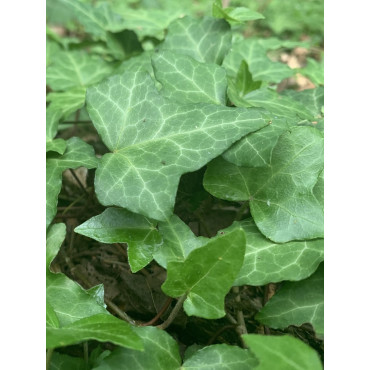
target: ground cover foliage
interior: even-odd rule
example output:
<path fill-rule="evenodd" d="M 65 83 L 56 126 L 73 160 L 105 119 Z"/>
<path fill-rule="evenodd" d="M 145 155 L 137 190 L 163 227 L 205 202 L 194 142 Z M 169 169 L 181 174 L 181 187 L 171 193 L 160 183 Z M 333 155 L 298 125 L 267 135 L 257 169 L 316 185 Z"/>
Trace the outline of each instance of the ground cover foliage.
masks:
<path fill-rule="evenodd" d="M 117 0 L 47 0 L 46 175 L 47 179 L 46 254 L 46 292 L 47 368 L 52 369 L 166 369 L 321 369 L 323 365 L 323 182 L 323 120 L 323 1 L 283 1 Z"/>

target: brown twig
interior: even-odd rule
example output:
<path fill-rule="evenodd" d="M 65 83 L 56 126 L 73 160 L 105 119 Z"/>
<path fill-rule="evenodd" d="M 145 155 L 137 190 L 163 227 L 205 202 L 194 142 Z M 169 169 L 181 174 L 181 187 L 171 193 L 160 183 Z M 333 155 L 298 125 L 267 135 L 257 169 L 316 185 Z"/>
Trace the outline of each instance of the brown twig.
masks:
<path fill-rule="evenodd" d="M 134 319 L 133 319 L 123 311 L 116 305 L 111 301 L 109 299 L 105 298 L 105 303 L 120 317 L 125 321 L 131 324 L 131 325 L 138 326 L 138 325 Z"/>
<path fill-rule="evenodd" d="M 149 326 L 154 324 L 165 312 L 167 310 L 173 299 L 174 298 L 169 297 L 166 301 L 162 308 L 161 309 L 153 319 L 148 322 L 140 324 L 140 326 Z"/>
<path fill-rule="evenodd" d="M 217 338 L 220 334 L 226 330 L 231 328 L 235 329 L 235 326 L 237 326 L 232 324 L 230 325 L 226 325 L 220 328 L 210 339 L 207 343 L 206 346 L 208 346 L 212 344 Z"/>
<path fill-rule="evenodd" d="M 165 321 L 161 324 L 157 326 L 156 327 L 163 330 L 167 328 L 173 321 L 176 317 L 188 295 L 184 294 L 178 300 L 174 308 L 171 312 L 169 316 L 166 321 Z"/>

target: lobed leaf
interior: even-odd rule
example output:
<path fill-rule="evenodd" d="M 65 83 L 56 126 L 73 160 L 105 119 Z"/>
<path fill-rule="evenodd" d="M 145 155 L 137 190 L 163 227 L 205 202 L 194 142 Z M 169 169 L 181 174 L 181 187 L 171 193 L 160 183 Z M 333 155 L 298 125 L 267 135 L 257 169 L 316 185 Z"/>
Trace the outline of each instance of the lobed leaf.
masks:
<path fill-rule="evenodd" d="M 149 369 L 154 370 L 179 370 L 181 362 L 178 345 L 176 341 L 166 332 L 157 328 L 148 326 L 149 327 L 133 327 L 132 330 L 142 339 L 144 350 L 139 352 L 128 348 L 117 348 L 113 350 L 111 354 L 103 359 L 99 366 L 95 367 L 94 370 L 114 370 L 118 369 L 123 370 L 145 370 Z"/>
<path fill-rule="evenodd" d="M 262 370 L 280 369 L 289 370 L 322 370 L 322 364 L 316 351 L 309 346 L 298 339 L 295 338 L 288 335 L 280 336 L 268 336 L 253 334 L 241 335 L 245 342 L 257 358 L 260 364 L 255 369 Z"/>
<path fill-rule="evenodd" d="M 167 264 L 167 279 L 162 286 L 162 290 L 168 295 L 172 297 L 178 297 L 184 294 L 188 295 L 184 303 L 184 310 L 189 316 L 194 315 L 210 319 L 215 319 L 225 316 L 224 305 L 224 297 L 231 287 L 242 265 L 245 252 L 245 234 L 241 229 L 237 229 L 225 235 L 221 235 L 212 239 L 203 246 L 192 251 L 183 262 L 178 262 L 172 261 Z"/>
<path fill-rule="evenodd" d="M 311 127 L 296 127 L 281 135 L 272 152 L 270 167 L 257 168 L 239 167 L 220 159 L 212 162 L 207 169 L 204 179 L 204 187 L 213 195 L 223 199 L 236 201 L 249 200 L 252 216 L 259 230 L 267 237 L 273 241 L 280 243 L 295 240 L 302 240 L 323 237 L 323 210 L 317 199 L 313 196 L 312 191 L 323 168 L 323 138 L 321 132 Z"/>
<path fill-rule="evenodd" d="M 290 325 L 294 325 L 298 326 L 304 323 L 311 323 L 319 336 L 323 336 L 324 332 L 324 267 L 322 263 L 315 273 L 307 279 L 297 282 L 286 282 L 280 290 L 273 296 L 256 316 L 256 319 L 262 323 L 272 328 L 285 328 Z"/>
<path fill-rule="evenodd" d="M 99 200 L 103 205 L 116 205 L 158 220 L 165 220 L 172 214 L 178 182 L 183 173 L 195 171 L 228 148 L 231 144 L 245 135 L 266 125 L 262 113 L 257 109 L 235 109 L 212 104 L 178 105 L 162 97 L 155 87 L 149 75 L 142 72 L 127 72 L 119 76 L 113 76 L 97 86 L 87 89 L 87 110 L 98 132 L 107 146 L 113 153 L 104 155 L 96 173 L 95 189 Z"/>
<path fill-rule="evenodd" d="M 55 216 L 57 209 L 58 196 L 62 185 L 62 174 L 65 170 L 70 168 L 74 169 L 83 166 L 89 169 L 97 167 L 98 160 L 95 156 L 94 149 L 88 144 L 79 138 L 74 137 L 66 141 L 66 150 L 62 156 L 47 157 L 46 164 L 46 225 L 49 226 Z"/>
<path fill-rule="evenodd" d="M 324 244 L 323 239 L 319 239 L 304 241 L 296 241 L 279 244 L 267 239 L 258 229 L 252 219 L 249 219 L 238 222 L 234 222 L 230 227 L 221 231 L 225 234 L 237 228 L 241 228 L 244 230 L 247 242 L 245 251 L 244 262 L 234 283 L 237 286 L 246 285 L 261 286 L 271 282 L 279 282 L 285 280 L 298 281 L 306 278 L 312 274 L 317 268 L 324 258 Z"/>
<path fill-rule="evenodd" d="M 153 254 L 162 243 L 162 239 L 156 228 L 156 223 L 139 214 L 135 214 L 124 209 L 108 208 L 103 213 L 88 220 L 84 223 L 77 227 L 74 231 L 103 243 L 128 243 L 128 256 L 130 265 L 132 272 L 137 272 L 149 263 L 153 258 Z"/>

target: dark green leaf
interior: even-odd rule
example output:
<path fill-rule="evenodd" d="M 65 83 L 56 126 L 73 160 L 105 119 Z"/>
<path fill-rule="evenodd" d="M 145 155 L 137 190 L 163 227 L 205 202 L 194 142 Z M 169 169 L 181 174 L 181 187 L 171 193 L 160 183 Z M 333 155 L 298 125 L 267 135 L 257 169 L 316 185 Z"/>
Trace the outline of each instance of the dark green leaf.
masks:
<path fill-rule="evenodd" d="M 86 364 L 84 360 L 85 359 L 70 356 L 65 354 L 62 354 L 57 352 L 53 352 L 51 360 L 49 367 L 49 370 L 86 370 Z"/>
<path fill-rule="evenodd" d="M 189 316 L 194 315 L 210 319 L 219 318 L 225 316 L 224 305 L 224 297 L 231 287 L 242 265 L 245 252 L 245 234 L 241 229 L 237 229 L 225 235 L 220 235 L 212 239 L 202 247 L 193 250 L 183 262 L 178 262 L 172 261 L 167 264 L 167 279 L 162 286 L 162 290 L 169 296 L 176 297 L 186 294 L 187 297 L 184 303 L 184 310 Z"/>
<path fill-rule="evenodd" d="M 298 326 L 304 323 L 311 323 L 318 335 L 323 336 L 324 332 L 324 266 L 322 263 L 315 273 L 307 279 L 297 282 L 286 282 L 280 290 L 273 296 L 256 316 L 256 319 L 262 323 L 272 328 L 285 328 L 290 325 L 294 325 Z"/>
<path fill-rule="evenodd" d="M 135 214 L 124 209 L 108 208 L 101 214 L 90 219 L 76 228 L 75 232 L 89 237 L 104 243 L 128 243 L 128 253 L 129 261 L 132 272 L 136 272 L 148 264 L 153 258 L 153 254 L 162 242 L 162 239 L 156 228 L 156 223 L 138 214 Z"/>

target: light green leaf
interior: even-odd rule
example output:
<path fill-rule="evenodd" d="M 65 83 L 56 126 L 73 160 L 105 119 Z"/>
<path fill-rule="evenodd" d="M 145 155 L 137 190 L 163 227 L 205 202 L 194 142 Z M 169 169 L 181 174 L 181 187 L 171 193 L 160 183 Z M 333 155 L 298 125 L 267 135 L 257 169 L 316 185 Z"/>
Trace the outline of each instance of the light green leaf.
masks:
<path fill-rule="evenodd" d="M 257 358 L 259 360 L 259 364 L 255 370 L 322 370 L 321 362 L 317 353 L 309 346 L 298 339 L 295 338 L 288 335 L 280 336 L 269 336 L 253 334 L 241 335 L 247 345 Z"/>
<path fill-rule="evenodd" d="M 250 351 L 236 346 L 232 346 L 224 344 L 218 344 L 212 345 L 199 350 L 182 364 L 181 370 L 199 370 L 203 369 L 222 370 L 243 370 L 254 369 L 258 363 L 257 361 Z"/>
<path fill-rule="evenodd" d="M 148 326 L 149 327 L 133 327 L 132 329 L 142 340 L 144 347 L 144 351 L 139 352 L 128 348 L 117 348 L 108 356 L 102 360 L 99 366 L 94 368 L 94 370 L 149 370 L 179 370 L 181 364 L 181 360 L 177 343 L 167 332 L 156 328 Z"/>
<path fill-rule="evenodd" d="M 99 314 L 81 319 L 61 328 L 46 327 L 47 339 L 46 348 L 52 348 L 66 346 L 79 343 L 88 340 L 96 340 L 102 342 L 110 342 L 118 345 L 136 350 L 141 350 L 143 347 L 140 337 L 132 330 L 129 324 L 111 315 L 103 314 Z"/>
<path fill-rule="evenodd" d="M 242 62 L 245 61 L 248 65 L 254 81 L 263 81 L 279 83 L 280 81 L 293 75 L 296 72 L 285 64 L 271 61 L 266 54 L 267 52 L 266 47 L 256 39 L 249 38 L 233 44 L 231 49 L 224 59 L 223 66 L 226 70 L 229 77 L 235 78 Z"/>
<path fill-rule="evenodd" d="M 86 370 L 86 364 L 83 358 L 74 357 L 64 354 L 59 353 L 54 351 L 52 355 L 51 361 L 49 366 L 49 370 Z"/>
<path fill-rule="evenodd" d="M 59 320 L 52 306 L 47 302 L 46 303 L 46 326 L 49 327 L 58 328 L 59 326 Z"/>
<path fill-rule="evenodd" d="M 200 168 L 213 158 L 220 154 L 234 142 L 243 136 L 267 125 L 259 109 L 232 108 L 208 104 L 180 105 L 173 103 L 161 96 L 149 75 L 142 72 L 128 72 L 118 76 L 113 76 L 102 83 L 87 90 L 87 110 L 98 132 L 107 146 L 113 153 L 104 155 L 96 173 L 95 188 L 99 201 L 104 205 L 116 205 L 158 220 L 165 220 L 172 214 L 179 178 L 184 173 L 194 171 Z"/>
<path fill-rule="evenodd" d="M 187 55 L 201 62 L 221 64 L 225 56 L 231 45 L 231 37 L 230 26 L 224 20 L 207 17 L 197 20 L 188 16 L 186 16 L 171 23 L 168 29 L 167 35 L 161 47 L 161 50 L 172 50 L 178 53 Z"/>
<path fill-rule="evenodd" d="M 220 0 L 216 0 L 213 5 L 212 15 L 216 18 L 223 18 L 231 24 L 237 24 L 253 20 L 262 19 L 266 18 L 262 14 L 245 7 L 229 7 L 223 8 L 222 1 Z"/>
<path fill-rule="evenodd" d="M 305 67 L 300 69 L 299 70 L 300 73 L 305 76 L 309 78 L 316 86 L 320 85 L 324 85 L 324 59 L 323 59 L 319 62 L 314 59 L 310 58 L 307 58 L 307 63 Z"/>
<path fill-rule="evenodd" d="M 163 243 L 159 249 L 154 253 L 153 257 L 162 267 L 167 268 L 167 264 L 171 261 L 184 261 L 191 251 L 202 246 L 210 240 L 208 238 L 200 237 L 196 237 L 189 227 L 176 215 L 173 215 L 166 221 L 159 222 L 159 231 L 163 238 Z"/>
<path fill-rule="evenodd" d="M 56 214 L 57 208 L 58 196 L 61 189 L 62 181 L 62 174 L 66 169 L 70 168 L 74 169 L 83 166 L 89 169 L 97 167 L 98 160 L 95 156 L 93 148 L 82 140 L 76 137 L 67 140 L 67 147 L 65 153 L 61 156 L 49 156 L 46 161 L 46 219 L 47 227 L 51 222 Z"/>
<path fill-rule="evenodd" d="M 318 239 L 306 241 L 295 241 L 281 244 L 275 243 L 265 237 L 258 229 L 252 219 L 249 219 L 238 222 L 234 222 L 229 228 L 222 230 L 225 234 L 237 228 L 241 228 L 245 231 L 247 241 L 243 266 L 240 270 L 237 278 L 233 285 L 239 286 L 244 285 L 261 286 L 271 282 L 279 282 L 285 280 L 290 280 L 295 281 L 304 279 L 311 275 L 317 268 L 319 264 L 324 258 L 324 244 L 323 239 Z"/>
<path fill-rule="evenodd" d="M 94 297 L 89 294 L 79 285 L 61 273 L 54 274 L 49 269 L 50 264 L 58 252 L 61 245 L 65 237 L 66 229 L 64 224 L 56 224 L 51 226 L 47 234 L 46 263 L 47 263 L 46 280 L 46 295 L 47 303 L 54 311 L 59 321 L 61 327 L 73 323 L 73 322 L 86 317 L 101 313 L 109 314 L 104 307 L 98 304 Z M 55 322 L 55 317 L 53 321 Z"/>
<path fill-rule="evenodd" d="M 61 0 L 71 11 L 74 19 L 84 26 L 86 32 L 92 34 L 96 39 L 106 40 L 107 31 L 114 32 L 122 31 L 125 27 L 121 16 L 113 12 L 108 2 L 104 2 L 95 7 L 85 2 L 77 0 Z"/>
<path fill-rule="evenodd" d="M 202 247 L 193 250 L 183 262 L 178 262 L 172 261 L 167 264 L 167 279 L 162 286 L 162 290 L 168 295 L 172 297 L 178 297 L 184 294 L 188 294 L 184 304 L 184 310 L 189 316 L 194 315 L 210 319 L 215 319 L 225 316 L 224 305 L 224 298 L 231 287 L 242 265 L 245 252 L 245 234 L 241 229 L 237 229 L 225 235 L 220 235 L 212 239 Z"/>
<path fill-rule="evenodd" d="M 162 94 L 171 99 L 180 103 L 210 103 L 226 105 L 226 91 L 227 85 L 226 74 L 224 69 L 215 64 L 201 63 L 191 57 L 169 51 L 163 51 L 154 55 L 152 59 L 155 77 L 163 86 Z"/>
<path fill-rule="evenodd" d="M 315 273 L 307 279 L 297 282 L 286 282 L 280 290 L 273 296 L 256 316 L 256 319 L 262 323 L 272 328 L 285 328 L 290 325 L 294 325 L 298 326 L 304 323 L 311 323 L 319 336 L 324 336 L 324 266 L 322 263 Z"/>
<path fill-rule="evenodd" d="M 51 140 L 46 142 L 46 152 L 52 151 L 62 154 L 64 153 L 67 145 L 65 140 L 58 138 L 60 139 Z"/>
<path fill-rule="evenodd" d="M 54 59 L 53 63 L 47 68 L 46 77 L 47 86 L 56 91 L 85 87 L 96 83 L 113 73 L 114 68 L 113 65 L 106 62 L 96 55 L 91 55 L 83 51 L 61 51 Z"/>
<path fill-rule="evenodd" d="M 128 243 L 128 256 L 130 265 L 132 272 L 136 272 L 148 264 L 153 258 L 153 254 L 162 242 L 162 239 L 156 228 L 156 223 L 139 214 L 135 214 L 124 209 L 108 208 L 103 213 L 88 220 L 76 228 L 75 232 L 97 240 L 103 243 Z"/>
<path fill-rule="evenodd" d="M 324 169 L 319 176 L 316 184 L 314 188 L 313 189 L 313 194 L 314 196 L 318 201 L 324 210 Z"/>
<path fill-rule="evenodd" d="M 123 61 L 117 68 L 115 72 L 118 74 L 125 72 L 131 71 L 132 72 L 136 72 L 140 71 L 149 73 L 154 79 L 154 73 L 153 71 L 151 59 L 153 54 L 153 51 L 145 51 L 140 54 Z"/>
<path fill-rule="evenodd" d="M 183 14 L 182 9 L 178 7 L 170 9 L 167 7 L 163 9 L 152 8 L 146 9 L 141 7 L 133 9 L 129 7 L 123 2 L 117 2 L 113 9 L 123 17 L 124 21 L 124 28 L 135 31 L 141 41 L 147 36 L 154 37 L 160 40 L 164 39 L 165 31 L 172 21 L 178 18 Z"/>
<path fill-rule="evenodd" d="M 257 168 L 239 167 L 219 159 L 210 163 L 204 178 L 204 187 L 213 195 L 223 199 L 236 201 L 249 200 L 252 216 L 259 230 L 267 237 L 276 242 L 281 243 L 293 240 L 303 240 L 323 237 L 323 210 L 317 199 L 313 196 L 312 191 L 323 168 L 323 137 L 320 131 L 310 127 L 296 127 L 281 135 L 272 152 L 271 163 L 269 167 Z"/>

